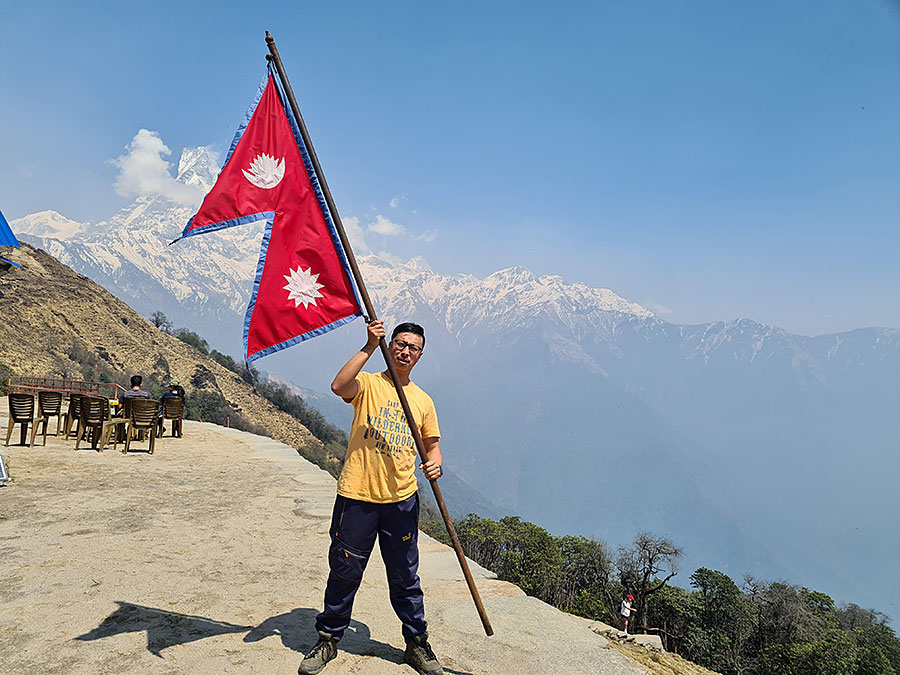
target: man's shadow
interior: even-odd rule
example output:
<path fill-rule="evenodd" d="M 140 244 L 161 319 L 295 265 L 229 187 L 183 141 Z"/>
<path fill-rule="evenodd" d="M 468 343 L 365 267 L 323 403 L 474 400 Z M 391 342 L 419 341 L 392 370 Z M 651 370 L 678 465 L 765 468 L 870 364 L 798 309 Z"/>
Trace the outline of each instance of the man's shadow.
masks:
<path fill-rule="evenodd" d="M 318 611 L 310 608 L 296 608 L 288 612 L 268 618 L 255 627 L 250 629 L 243 639 L 244 642 L 255 642 L 277 634 L 285 647 L 301 654 L 309 651 L 315 644 L 316 636 L 314 625 Z M 403 663 L 404 655 L 403 651 L 389 644 L 372 639 L 368 626 L 352 619 L 340 642 L 340 649 L 349 653 L 362 656 L 373 656 L 395 663 Z"/>

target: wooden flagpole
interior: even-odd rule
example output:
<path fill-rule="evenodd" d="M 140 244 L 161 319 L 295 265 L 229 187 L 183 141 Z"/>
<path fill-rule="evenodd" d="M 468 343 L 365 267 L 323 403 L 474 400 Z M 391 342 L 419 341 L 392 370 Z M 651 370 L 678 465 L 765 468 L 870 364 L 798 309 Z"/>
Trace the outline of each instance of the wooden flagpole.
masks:
<path fill-rule="evenodd" d="M 343 227 L 342 222 L 326 181 L 274 41 L 270 34 L 266 30 L 266 41 L 270 54 L 266 57 L 273 62 L 292 110 L 331 215 L 338 235 L 346 255 L 369 321 L 377 318 L 360 271 Z M 486 634 L 492 637 L 493 631 L 469 568 L 437 481 L 433 479 L 430 483 L 434 496 Z M 423 462 L 427 460 L 424 444 L 410 408 L 393 361 L 390 356 L 385 338 L 380 338 L 379 346 L 394 385 L 419 454 Z"/>

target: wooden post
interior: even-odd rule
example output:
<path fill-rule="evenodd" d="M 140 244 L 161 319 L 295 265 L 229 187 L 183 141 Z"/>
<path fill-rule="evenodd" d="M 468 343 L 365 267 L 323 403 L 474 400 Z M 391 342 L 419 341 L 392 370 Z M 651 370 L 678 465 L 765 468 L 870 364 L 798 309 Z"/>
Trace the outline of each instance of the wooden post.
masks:
<path fill-rule="evenodd" d="M 266 41 L 270 53 L 268 57 L 273 63 L 294 116 L 327 205 L 346 256 L 369 322 L 377 318 L 360 271 L 343 227 L 341 219 L 327 184 L 274 41 L 270 34 L 266 30 Z M 486 634 L 492 636 L 493 631 L 464 555 L 437 481 L 429 481 L 436 501 Z M 385 340 L 381 338 L 379 346 L 406 417 L 407 422 L 419 454 L 423 461 L 427 459 L 423 440 L 414 419 Z"/>

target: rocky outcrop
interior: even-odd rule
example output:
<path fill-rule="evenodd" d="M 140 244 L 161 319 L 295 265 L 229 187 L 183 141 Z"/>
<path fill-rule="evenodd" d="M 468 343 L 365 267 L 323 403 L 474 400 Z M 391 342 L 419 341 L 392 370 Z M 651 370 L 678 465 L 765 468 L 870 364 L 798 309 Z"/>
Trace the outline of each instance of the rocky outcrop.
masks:
<path fill-rule="evenodd" d="M 601 622 L 595 621 L 590 626 L 592 631 L 603 636 L 609 641 L 624 644 L 633 644 L 641 646 L 650 651 L 665 652 L 662 641 L 659 635 L 627 633 Z"/>

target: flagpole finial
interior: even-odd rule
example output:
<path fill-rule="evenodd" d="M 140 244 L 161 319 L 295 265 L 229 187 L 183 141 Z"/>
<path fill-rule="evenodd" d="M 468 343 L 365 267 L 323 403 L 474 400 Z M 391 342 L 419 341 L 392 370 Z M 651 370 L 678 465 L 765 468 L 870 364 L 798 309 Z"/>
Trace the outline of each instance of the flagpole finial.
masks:
<path fill-rule="evenodd" d="M 266 42 L 270 44 L 274 43 L 274 39 L 270 34 L 268 30 L 265 31 L 266 37 Z"/>

